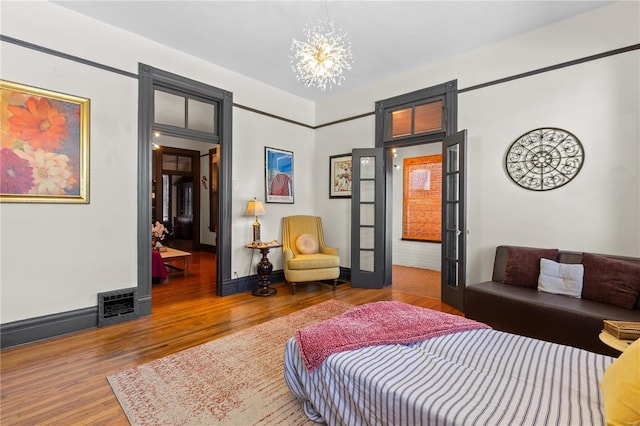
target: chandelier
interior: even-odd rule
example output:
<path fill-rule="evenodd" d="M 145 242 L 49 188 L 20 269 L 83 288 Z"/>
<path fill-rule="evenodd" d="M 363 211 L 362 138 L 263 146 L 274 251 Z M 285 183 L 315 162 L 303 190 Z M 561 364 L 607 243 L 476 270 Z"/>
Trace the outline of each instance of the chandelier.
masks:
<path fill-rule="evenodd" d="M 303 82 L 308 87 L 315 86 L 324 91 L 327 87 L 332 88 L 340 85 L 345 79 L 345 72 L 350 70 L 352 57 L 351 50 L 351 44 L 347 38 L 347 34 L 338 29 L 328 20 L 320 21 L 315 25 L 307 25 L 304 31 L 307 41 L 299 41 L 293 38 L 291 61 L 297 80 Z"/>

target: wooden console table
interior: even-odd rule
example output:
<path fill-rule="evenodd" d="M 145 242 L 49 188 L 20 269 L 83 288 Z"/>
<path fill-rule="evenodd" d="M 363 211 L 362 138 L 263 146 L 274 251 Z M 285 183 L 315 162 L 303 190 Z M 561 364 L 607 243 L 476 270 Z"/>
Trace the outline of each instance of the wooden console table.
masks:
<path fill-rule="evenodd" d="M 259 250 L 262 255 L 261 261 L 257 264 L 257 272 L 259 276 L 259 288 L 253 290 L 251 295 L 266 297 L 274 295 L 278 290 L 270 287 L 270 277 L 273 267 L 267 256 L 270 250 L 270 249 L 282 247 L 282 244 L 277 242 L 266 243 L 257 244 L 251 243 L 244 246 L 248 248 Z"/>

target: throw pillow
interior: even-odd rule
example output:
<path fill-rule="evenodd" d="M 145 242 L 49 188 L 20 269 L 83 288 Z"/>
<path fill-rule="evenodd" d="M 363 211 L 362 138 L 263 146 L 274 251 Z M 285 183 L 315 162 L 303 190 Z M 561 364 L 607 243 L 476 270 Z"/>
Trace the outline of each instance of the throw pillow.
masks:
<path fill-rule="evenodd" d="M 317 239 L 313 235 L 309 234 L 301 234 L 296 240 L 296 247 L 299 252 L 303 254 L 313 254 L 318 253 L 319 246 Z"/>
<path fill-rule="evenodd" d="M 640 379 L 640 338 L 633 343 L 611 364 L 605 370 L 600 385 L 603 397 L 605 420 L 608 425 L 627 425 L 640 424 Z"/>
<path fill-rule="evenodd" d="M 504 283 L 512 285 L 534 288 L 537 288 L 540 271 L 540 259 L 545 258 L 551 260 L 556 260 L 559 249 L 547 249 L 516 247 L 508 247 L 508 256 L 505 271 Z"/>
<path fill-rule="evenodd" d="M 556 262 L 548 259 L 542 258 L 540 261 L 540 273 L 538 283 L 538 290 L 549 293 L 569 296 L 571 297 L 580 298 L 582 293 L 584 269 L 583 264 L 565 264 Z"/>
<path fill-rule="evenodd" d="M 627 262 L 589 253 L 583 253 L 584 279 L 582 294 L 583 298 L 599 302 L 611 304 L 632 310 L 640 292 L 640 265 Z"/>

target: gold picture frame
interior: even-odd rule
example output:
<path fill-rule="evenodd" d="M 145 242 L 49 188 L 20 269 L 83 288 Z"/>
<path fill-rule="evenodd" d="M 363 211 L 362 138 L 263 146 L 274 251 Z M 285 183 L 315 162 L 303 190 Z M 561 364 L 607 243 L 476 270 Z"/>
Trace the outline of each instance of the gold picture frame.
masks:
<path fill-rule="evenodd" d="M 0 137 L 0 203 L 89 203 L 89 141 L 90 103 L 89 99 L 29 86 L 0 79 L 0 126 L 2 130 Z"/>

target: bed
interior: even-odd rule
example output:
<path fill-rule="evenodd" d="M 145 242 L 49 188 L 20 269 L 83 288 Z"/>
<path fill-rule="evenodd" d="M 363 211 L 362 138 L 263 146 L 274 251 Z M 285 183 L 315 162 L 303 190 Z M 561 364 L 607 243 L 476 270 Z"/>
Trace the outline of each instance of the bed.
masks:
<path fill-rule="evenodd" d="M 285 381 L 311 420 L 332 425 L 415 425 L 422 424 L 445 425 L 596 425 L 605 424 L 602 394 L 599 387 L 605 369 L 614 362 L 614 358 L 575 348 L 494 330 L 486 327 L 439 332 L 435 336 L 410 343 L 380 344 L 379 339 L 372 345 L 357 343 L 355 349 L 322 354 L 319 361 L 310 368 L 309 361 L 313 356 L 299 348 L 307 345 L 298 333 L 287 342 L 285 349 Z M 345 335 L 339 324 L 330 334 L 329 340 L 353 341 L 354 336 Z M 380 315 L 371 315 L 374 322 L 385 323 Z M 398 302 L 376 302 L 380 304 L 398 304 Z M 423 330 L 417 334 L 424 338 Z"/>

